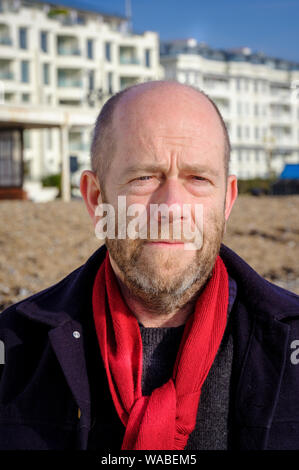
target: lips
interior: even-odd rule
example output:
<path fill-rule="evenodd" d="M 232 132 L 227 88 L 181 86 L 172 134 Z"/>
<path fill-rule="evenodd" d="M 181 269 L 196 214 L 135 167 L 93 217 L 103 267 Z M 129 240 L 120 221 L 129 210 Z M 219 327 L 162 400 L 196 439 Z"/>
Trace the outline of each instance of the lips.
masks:
<path fill-rule="evenodd" d="M 184 245 L 184 242 L 180 241 L 168 241 L 162 240 L 164 241 L 157 240 L 159 241 L 150 241 L 146 243 L 148 244 L 163 245 L 167 246 L 174 245 L 178 246 L 179 245 Z"/>

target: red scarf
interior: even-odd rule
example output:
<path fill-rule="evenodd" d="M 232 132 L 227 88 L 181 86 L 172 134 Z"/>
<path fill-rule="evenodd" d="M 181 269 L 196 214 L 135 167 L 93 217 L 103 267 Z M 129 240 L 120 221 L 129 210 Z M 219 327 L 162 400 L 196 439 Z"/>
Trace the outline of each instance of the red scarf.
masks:
<path fill-rule="evenodd" d="M 190 315 L 186 323 L 173 371 L 172 378 L 162 386 L 153 390 L 151 396 L 143 396 L 141 386 L 142 364 L 142 341 L 137 319 L 124 302 L 107 252 L 105 261 L 98 270 L 93 287 L 93 295 L 92 299 L 95 325 L 100 348 L 106 371 L 111 394 L 117 412 L 126 429 L 121 450 L 182 450 L 186 445 L 189 435 L 195 427 L 197 410 L 202 386 L 207 376 L 221 342 L 226 324 L 228 303 L 228 275 L 222 259 L 218 255 L 211 277 L 196 303 L 194 314 Z"/>

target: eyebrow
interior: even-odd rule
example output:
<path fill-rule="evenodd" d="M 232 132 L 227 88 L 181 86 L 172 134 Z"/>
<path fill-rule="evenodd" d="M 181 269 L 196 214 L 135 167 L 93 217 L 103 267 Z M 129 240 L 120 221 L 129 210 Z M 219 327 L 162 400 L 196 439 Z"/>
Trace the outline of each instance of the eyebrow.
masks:
<path fill-rule="evenodd" d="M 144 165 L 136 164 L 138 165 L 133 165 L 125 169 L 124 173 L 122 173 L 126 176 L 128 176 L 133 175 L 139 172 L 154 173 L 156 173 L 167 172 L 167 168 L 162 165 L 148 164 L 149 165 L 145 164 Z"/>
<path fill-rule="evenodd" d="M 127 176 L 133 175 L 139 172 L 154 173 L 167 173 L 167 167 L 157 164 L 141 165 L 133 165 L 129 167 L 125 170 L 123 174 Z M 201 174 L 209 174 L 215 177 L 219 177 L 219 171 L 215 169 L 202 165 L 191 164 L 185 163 L 180 168 L 181 171 L 186 171 L 190 173 Z"/>
<path fill-rule="evenodd" d="M 208 174 L 212 175 L 216 177 L 220 175 L 219 170 L 205 166 L 206 165 L 198 165 L 194 164 L 184 163 L 181 167 L 180 169 L 183 171 L 187 171 L 190 173 L 201 173 Z"/>

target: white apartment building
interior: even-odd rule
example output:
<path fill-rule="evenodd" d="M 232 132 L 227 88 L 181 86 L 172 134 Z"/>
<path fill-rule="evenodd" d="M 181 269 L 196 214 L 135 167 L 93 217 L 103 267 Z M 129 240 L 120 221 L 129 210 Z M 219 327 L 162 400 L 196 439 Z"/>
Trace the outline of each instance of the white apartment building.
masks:
<path fill-rule="evenodd" d="M 67 7 L 55 2 L 48 2 L 33 0 L 0 0 L 0 108 L 7 105 L 16 115 L 21 110 L 42 107 L 59 114 L 64 109 L 71 115 L 84 113 L 90 116 L 89 121 L 93 123 L 104 102 L 114 93 L 134 83 L 153 80 L 161 78 L 161 67 L 159 63 L 159 39 L 157 33 L 148 31 L 141 34 L 136 34 L 130 31 L 126 17 L 103 14 L 96 11 L 88 11 Z M 25 178 L 37 181 L 43 176 L 60 172 L 61 167 L 59 130 L 55 128 L 24 130 L 24 150 Z M 68 130 L 70 165 L 73 172 L 89 167 L 89 154 L 92 126 L 73 126 Z"/>
<path fill-rule="evenodd" d="M 232 147 L 230 170 L 241 179 L 267 176 L 280 173 L 285 163 L 299 163 L 299 64 L 288 61 L 268 57 L 260 53 L 254 53 L 248 48 L 228 51 L 212 49 L 203 43 L 199 43 L 194 39 L 188 39 L 161 43 L 160 60 L 165 72 L 165 79 L 171 79 L 197 87 L 206 92 L 217 104 L 227 126 L 229 133 Z"/>

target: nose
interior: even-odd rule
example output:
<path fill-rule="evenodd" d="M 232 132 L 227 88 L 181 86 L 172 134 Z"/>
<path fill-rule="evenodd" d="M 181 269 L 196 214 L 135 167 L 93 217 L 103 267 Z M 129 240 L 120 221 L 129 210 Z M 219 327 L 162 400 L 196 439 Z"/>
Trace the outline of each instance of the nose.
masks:
<path fill-rule="evenodd" d="M 186 195 L 182 186 L 178 180 L 174 178 L 169 178 L 164 181 L 163 185 L 160 187 L 158 192 L 156 192 L 154 200 L 151 201 L 152 204 L 163 205 L 166 207 L 173 209 L 169 213 L 169 221 L 173 221 L 177 219 L 183 219 L 183 206 L 186 202 Z M 158 211 L 157 216 L 159 221 L 163 220 L 163 211 Z"/>

